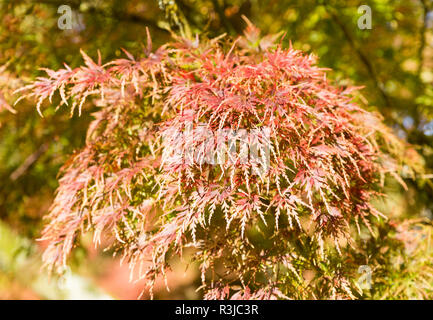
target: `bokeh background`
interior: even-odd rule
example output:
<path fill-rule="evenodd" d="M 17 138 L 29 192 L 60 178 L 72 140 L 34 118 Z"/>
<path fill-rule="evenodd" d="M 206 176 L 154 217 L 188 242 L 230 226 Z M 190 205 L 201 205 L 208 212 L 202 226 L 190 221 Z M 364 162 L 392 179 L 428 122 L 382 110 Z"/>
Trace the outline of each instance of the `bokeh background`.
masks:
<path fill-rule="evenodd" d="M 37 240 L 57 185 L 57 172 L 72 152 L 84 145 L 86 129 L 91 119 L 91 112 L 71 117 L 67 110 L 55 111 L 53 107 L 44 108 L 44 119 L 36 112 L 34 103 L 23 101 L 11 108 L 17 97 L 13 92 L 44 72 L 39 68 L 57 69 L 65 62 L 73 68 L 82 64 L 80 48 L 95 58 L 99 49 L 104 62 L 122 56 L 121 47 L 134 54 L 143 50 L 148 26 L 155 48 L 171 40 L 171 34 L 168 30 L 170 17 L 162 8 L 165 0 L 94 0 L 90 1 L 50 0 L 39 1 L 23 0 L 0 0 L 0 299 L 51 299 L 98 298 L 135 299 L 142 290 L 142 283 L 129 283 L 129 270 L 108 250 L 104 252 L 94 249 L 89 238 L 84 238 L 74 252 L 70 267 L 62 278 L 50 277 L 41 269 L 40 253 L 45 245 Z M 388 200 L 378 205 L 391 217 L 421 217 L 432 219 L 433 199 L 433 1 L 427 0 L 175 0 L 178 8 L 194 33 L 214 37 L 224 33 L 235 36 L 242 33 L 246 25 L 243 15 L 261 29 L 263 34 L 285 32 L 283 43 L 319 56 L 320 66 L 333 69 L 328 76 L 339 85 L 365 86 L 361 92 L 370 109 L 380 112 L 398 136 L 411 144 L 406 157 L 413 160 L 413 166 L 420 166 L 417 176 L 405 176 L 409 188 L 406 192 L 396 183 L 387 187 Z M 201 298 L 195 289 L 199 285 L 198 272 L 192 267 L 186 270 L 180 262 L 170 275 L 171 291 L 167 292 L 162 282 L 156 286 L 155 298 L 186 299 Z M 58 26 L 58 7 L 69 4 L 74 13 L 72 30 L 61 30 Z M 358 11 L 360 5 L 369 5 L 372 11 L 372 29 L 359 30 L 357 22 L 361 15 Z"/>

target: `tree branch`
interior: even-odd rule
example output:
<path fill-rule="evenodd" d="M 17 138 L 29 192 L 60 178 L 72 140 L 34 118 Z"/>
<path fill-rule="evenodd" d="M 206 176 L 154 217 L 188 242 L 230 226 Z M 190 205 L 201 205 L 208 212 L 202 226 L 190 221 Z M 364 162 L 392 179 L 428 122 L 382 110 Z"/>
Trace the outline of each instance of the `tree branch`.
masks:
<path fill-rule="evenodd" d="M 417 73 L 419 77 L 422 71 L 423 66 L 424 62 L 424 51 L 426 43 L 427 18 L 428 10 L 427 4 L 425 0 L 420 0 L 423 12 L 422 17 L 423 15 L 423 22 L 420 31 L 420 45 L 418 51 L 418 55 L 419 63 Z"/>
<path fill-rule="evenodd" d="M 352 49 L 356 54 L 365 67 L 376 88 L 380 93 L 385 103 L 386 107 L 391 108 L 391 100 L 384 90 L 371 62 L 370 62 L 368 58 L 363 52 L 357 45 L 354 39 L 345 25 L 334 11 L 329 5 L 325 4 L 325 7 L 327 11 L 331 16 L 334 22 L 338 25 L 347 41 Z"/>
<path fill-rule="evenodd" d="M 115 20 L 133 23 L 145 25 L 161 31 L 168 32 L 163 28 L 162 28 L 154 21 L 137 14 L 124 11 L 118 9 L 114 5 L 111 11 L 107 11 L 99 8 L 95 6 L 89 8 L 85 11 L 80 9 L 80 2 L 74 1 L 67 2 L 74 10 L 83 14 L 94 14 Z M 15 0 L 10 3 L 17 4 L 28 4 L 32 5 L 41 4 L 49 5 L 55 7 L 57 7 L 64 4 L 65 1 L 59 0 Z"/>
<path fill-rule="evenodd" d="M 10 180 L 14 181 L 16 180 L 25 173 L 42 155 L 47 151 L 49 146 L 48 143 L 44 143 L 33 153 L 28 157 L 26 159 L 10 176 Z"/>

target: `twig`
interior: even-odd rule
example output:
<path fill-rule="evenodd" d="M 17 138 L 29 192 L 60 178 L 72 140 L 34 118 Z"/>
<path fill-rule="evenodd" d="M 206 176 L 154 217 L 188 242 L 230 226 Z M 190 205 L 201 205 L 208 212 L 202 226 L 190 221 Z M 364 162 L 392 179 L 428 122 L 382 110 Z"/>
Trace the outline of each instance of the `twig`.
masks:
<path fill-rule="evenodd" d="M 97 15 L 116 20 L 121 21 L 138 24 L 143 24 L 162 31 L 167 32 L 164 28 L 161 28 L 158 24 L 153 21 L 142 16 L 137 14 L 119 10 L 114 6 L 111 11 L 106 11 L 95 6 L 93 6 L 84 11 L 85 10 L 80 10 L 80 2 L 74 1 L 70 1 L 69 4 L 73 9 L 83 14 Z M 58 0 L 14 0 L 10 3 L 17 4 L 25 4 L 34 5 L 39 4 L 50 5 L 56 7 L 62 5 L 66 1 Z"/>
<path fill-rule="evenodd" d="M 42 155 L 47 151 L 48 147 L 48 143 L 44 143 L 33 153 L 10 175 L 10 179 L 13 181 L 17 180 L 17 179 L 25 173 L 31 165 L 37 161 L 40 157 Z"/>

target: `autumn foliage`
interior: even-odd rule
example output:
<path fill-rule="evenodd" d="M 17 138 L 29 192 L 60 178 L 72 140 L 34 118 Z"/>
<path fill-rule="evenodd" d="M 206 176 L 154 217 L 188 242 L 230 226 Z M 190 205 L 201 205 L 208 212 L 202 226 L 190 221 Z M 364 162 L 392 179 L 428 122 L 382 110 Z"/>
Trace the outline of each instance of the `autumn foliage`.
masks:
<path fill-rule="evenodd" d="M 398 164 L 393 158 L 398 142 L 377 114 L 365 111 L 354 99 L 355 88 L 335 86 L 327 80 L 326 71 L 316 65 L 316 57 L 278 44 L 276 36 L 260 37 L 257 29 L 250 24 L 244 36 L 232 42 L 224 38 L 193 40 L 177 39 L 153 52 L 150 37 L 142 58 L 136 58 L 125 51 L 126 58 L 103 64 L 100 57 L 96 63 L 82 51 L 85 65 L 75 69 L 45 70 L 47 74 L 21 90 L 22 97 L 33 97 L 41 114 L 44 101 L 56 102 L 59 107 L 69 106 L 72 114 L 97 106 L 94 119 L 88 130 L 86 146 L 71 157 L 62 170 L 56 197 L 41 239 L 50 243 L 44 254 L 46 266 L 62 270 L 71 251 L 83 233 L 92 232 L 96 246 L 110 239 L 112 245 L 141 277 L 146 279 L 151 290 L 156 278 L 166 274 L 173 256 L 191 252 L 184 258 L 200 267 L 204 296 L 209 299 L 354 298 L 361 294 L 355 278 L 360 261 L 366 262 L 365 242 L 361 238 L 375 239 L 382 228 L 393 228 L 373 205 L 372 200 L 380 196 L 385 175 L 390 174 L 404 184 L 398 176 Z M 247 142 L 269 146 L 268 159 L 260 149 L 257 157 L 244 157 L 241 152 L 233 153 L 233 157 L 214 163 L 203 161 L 205 154 L 213 156 L 217 140 L 197 134 L 198 130 L 185 130 L 189 127 L 202 128 L 216 136 L 222 130 L 261 132 L 266 128 L 270 136 L 259 135 Z M 188 150 L 195 150 L 193 159 L 184 160 Z"/>

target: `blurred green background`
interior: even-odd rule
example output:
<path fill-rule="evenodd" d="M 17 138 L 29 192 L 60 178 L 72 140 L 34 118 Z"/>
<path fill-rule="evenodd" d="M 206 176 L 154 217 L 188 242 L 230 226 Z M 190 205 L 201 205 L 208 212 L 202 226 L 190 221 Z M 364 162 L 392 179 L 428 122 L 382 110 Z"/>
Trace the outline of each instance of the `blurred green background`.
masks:
<path fill-rule="evenodd" d="M 141 51 L 146 38 L 146 26 L 150 29 L 155 48 L 172 39 L 168 29 L 171 17 L 164 8 L 165 0 L 97 0 L 89 1 L 47 0 L 43 1 L 17 0 L 0 0 L 0 299 L 105 298 L 134 299 L 141 290 L 140 283 L 128 283 L 128 269 L 111 258 L 111 252 L 98 252 L 85 240 L 75 252 L 71 267 L 61 279 L 49 279 L 40 269 L 40 252 L 44 244 L 36 241 L 57 185 L 56 177 L 59 169 L 73 151 L 83 146 L 87 127 L 91 119 L 90 113 L 71 117 L 66 109 L 55 112 L 54 107 L 44 108 L 44 119 L 38 115 L 33 104 L 24 101 L 17 104 L 15 114 L 8 109 L 18 97 L 12 92 L 43 73 L 39 68 L 58 69 L 65 62 L 73 68 L 82 64 L 80 48 L 93 58 L 99 49 L 104 62 L 122 56 L 121 47 L 134 54 Z M 406 157 L 425 166 L 416 177 L 405 177 L 410 190 L 406 191 L 396 184 L 388 187 L 389 198 L 381 210 L 393 217 L 424 217 L 432 220 L 433 200 L 433 64 L 433 2 L 429 0 L 349 0 L 345 1 L 303 0 L 176 0 L 179 11 L 189 25 L 192 34 L 201 34 L 212 37 L 225 33 L 232 35 L 242 34 L 246 24 L 242 16 L 246 16 L 266 34 L 285 32 L 283 43 L 319 56 L 320 66 L 333 69 L 328 76 L 339 85 L 366 86 L 361 92 L 371 109 L 379 111 L 398 136 L 413 144 Z M 173 270 L 174 289 L 168 294 L 161 285 L 154 298 L 199 298 L 194 288 L 198 280 L 195 270 Z M 72 30 L 61 30 L 58 26 L 60 5 L 69 5 L 74 13 Z M 360 30 L 357 23 L 362 14 L 357 11 L 360 5 L 369 5 L 372 12 L 372 29 Z M 420 162 L 416 152 L 422 157 Z"/>

